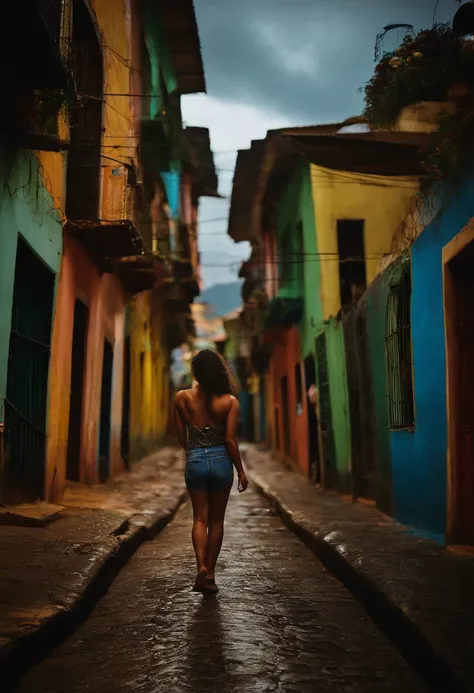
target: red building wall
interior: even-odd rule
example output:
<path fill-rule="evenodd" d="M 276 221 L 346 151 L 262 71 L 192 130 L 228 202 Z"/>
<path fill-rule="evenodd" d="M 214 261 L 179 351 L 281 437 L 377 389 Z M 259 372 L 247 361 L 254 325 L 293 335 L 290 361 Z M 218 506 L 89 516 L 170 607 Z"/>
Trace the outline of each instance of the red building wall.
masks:
<path fill-rule="evenodd" d="M 304 394 L 303 369 L 301 362 L 301 355 L 299 331 L 296 326 L 288 330 L 280 331 L 276 339 L 269 369 L 270 389 L 273 393 L 274 411 L 277 446 L 278 452 L 291 464 L 299 467 L 305 474 L 309 474 L 309 459 L 307 413 L 306 409 L 307 405 Z M 301 367 L 300 371 L 302 399 L 300 411 L 298 412 L 296 372 L 298 363 Z M 285 451 L 285 439 L 284 430 L 285 412 L 287 412 L 289 428 L 289 448 Z M 287 402 L 283 400 L 281 381 L 287 375 L 288 391 Z"/>

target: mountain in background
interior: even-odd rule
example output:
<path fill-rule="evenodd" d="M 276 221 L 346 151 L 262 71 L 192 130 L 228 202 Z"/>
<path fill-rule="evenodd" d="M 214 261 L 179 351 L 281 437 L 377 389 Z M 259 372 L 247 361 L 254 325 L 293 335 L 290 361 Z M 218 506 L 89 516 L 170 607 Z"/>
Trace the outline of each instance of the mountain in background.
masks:
<path fill-rule="evenodd" d="M 203 303 L 208 303 L 214 306 L 217 316 L 223 316 L 241 306 L 241 281 L 214 285 L 204 290 L 196 302 Z"/>

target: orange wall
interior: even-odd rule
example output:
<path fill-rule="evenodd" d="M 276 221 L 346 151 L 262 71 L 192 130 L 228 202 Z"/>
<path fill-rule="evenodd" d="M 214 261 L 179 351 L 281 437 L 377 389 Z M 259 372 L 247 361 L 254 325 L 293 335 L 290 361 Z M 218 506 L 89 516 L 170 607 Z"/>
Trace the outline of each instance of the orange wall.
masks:
<path fill-rule="evenodd" d="M 96 483 L 98 479 L 98 450 L 103 352 L 104 337 L 114 345 L 110 450 L 109 467 L 111 477 L 124 469 L 120 446 L 121 440 L 123 378 L 125 297 L 122 286 L 117 278 L 110 274 L 101 275 L 80 245 L 64 233 L 64 249 L 58 287 L 51 356 L 50 411 L 47 448 L 46 499 L 52 502 L 59 502 L 63 494 L 66 478 L 67 444 L 69 421 L 69 406 L 71 371 L 71 357 L 75 298 L 80 299 L 88 306 L 89 312 L 84 383 L 82 433 L 80 461 L 80 480 L 84 483 Z"/>
<path fill-rule="evenodd" d="M 269 390 L 273 397 L 267 401 L 276 403 L 278 411 L 278 427 L 279 433 L 277 447 L 278 451 L 286 457 L 284 449 L 284 436 L 283 413 L 284 409 L 288 409 L 290 430 L 290 453 L 289 457 L 292 463 L 297 465 L 309 474 L 308 433 L 306 402 L 304 394 L 304 383 L 302 383 L 303 398 L 301 415 L 297 413 L 297 397 L 295 377 L 295 367 L 301 358 L 299 332 L 296 326 L 289 330 L 281 331 L 275 344 L 268 375 L 270 383 Z M 281 379 L 286 374 L 288 378 L 288 402 L 282 402 Z M 267 413 L 269 417 L 276 416 L 275 411 Z M 301 367 L 303 372 L 303 363 Z"/>

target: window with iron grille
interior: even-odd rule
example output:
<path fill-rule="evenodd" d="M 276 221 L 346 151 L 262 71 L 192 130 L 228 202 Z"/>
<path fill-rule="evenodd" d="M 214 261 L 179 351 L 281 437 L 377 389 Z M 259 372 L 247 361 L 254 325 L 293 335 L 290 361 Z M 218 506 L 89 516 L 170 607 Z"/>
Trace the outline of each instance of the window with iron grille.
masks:
<path fill-rule="evenodd" d="M 386 358 L 388 397 L 389 418 L 390 428 L 394 430 L 413 427 L 414 423 L 414 399 L 412 365 L 411 332 L 411 312 L 410 308 L 411 296 L 411 285 L 410 266 L 407 265 L 399 282 L 392 286 L 388 295 L 386 322 Z"/>

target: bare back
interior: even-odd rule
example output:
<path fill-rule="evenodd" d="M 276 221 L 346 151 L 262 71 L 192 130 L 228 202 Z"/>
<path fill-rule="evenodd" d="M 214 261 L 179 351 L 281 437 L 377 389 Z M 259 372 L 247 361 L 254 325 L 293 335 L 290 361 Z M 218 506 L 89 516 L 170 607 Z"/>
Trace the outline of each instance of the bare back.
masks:
<path fill-rule="evenodd" d="M 225 424 L 233 402 L 235 398 L 231 395 L 214 396 L 210 402 L 208 402 L 198 387 L 194 387 L 188 390 L 184 390 L 179 393 L 176 399 L 176 404 L 183 420 L 188 427 L 192 426 L 201 428 L 221 426 Z"/>

